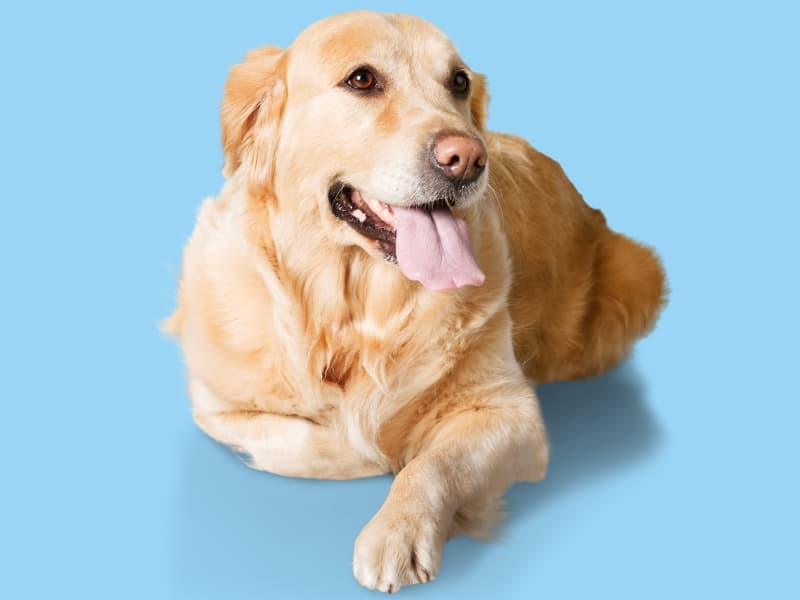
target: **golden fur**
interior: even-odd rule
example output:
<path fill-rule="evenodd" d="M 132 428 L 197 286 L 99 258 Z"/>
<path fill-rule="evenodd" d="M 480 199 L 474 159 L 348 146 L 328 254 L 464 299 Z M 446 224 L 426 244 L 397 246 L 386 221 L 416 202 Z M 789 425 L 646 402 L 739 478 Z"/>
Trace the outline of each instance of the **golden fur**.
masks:
<path fill-rule="evenodd" d="M 477 532 L 494 518 L 498 499 L 512 482 L 542 479 L 547 467 L 547 440 L 535 394 L 529 383 L 595 375 L 622 359 L 635 339 L 652 328 L 666 293 L 662 268 L 653 252 L 608 229 L 602 213 L 587 206 L 557 164 L 517 137 L 485 131 L 487 97 L 482 76 L 473 73 L 470 100 L 459 101 L 441 84 L 454 65 L 463 65 L 450 41 L 432 25 L 414 17 L 357 12 L 318 22 L 302 33 L 289 49 L 266 48 L 250 52 L 243 63 L 232 68 L 221 109 L 226 182 L 219 196 L 205 201 L 185 253 L 177 309 L 166 325 L 179 339 L 184 351 L 195 420 L 208 435 L 248 453 L 253 467 L 298 477 L 351 478 L 393 472 L 397 474 L 386 502 L 357 538 L 353 571 L 361 584 L 389 592 L 436 575 L 445 539 L 460 531 Z M 481 286 L 434 292 L 406 278 L 395 265 L 382 260 L 371 243 L 332 215 L 326 191 L 339 175 L 387 203 L 404 203 L 419 170 L 418 154 L 434 133 L 451 129 L 483 140 L 488 151 L 488 190 L 458 212 L 467 222 L 477 258 L 487 278 Z M 338 84 L 364 62 L 388 72 L 392 86 L 379 98 L 360 98 Z"/>

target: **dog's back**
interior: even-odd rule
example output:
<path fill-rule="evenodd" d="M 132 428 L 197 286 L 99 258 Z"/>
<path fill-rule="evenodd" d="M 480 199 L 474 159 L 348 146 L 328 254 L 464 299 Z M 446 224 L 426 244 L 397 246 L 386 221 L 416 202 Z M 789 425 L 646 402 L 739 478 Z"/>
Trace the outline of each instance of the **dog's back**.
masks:
<path fill-rule="evenodd" d="M 593 376 L 614 365 L 626 355 L 633 342 L 653 326 L 665 301 L 666 283 L 660 262 L 651 250 L 609 229 L 601 212 L 588 206 L 555 161 L 538 152 L 522 139 L 507 134 L 491 134 L 488 143 L 492 166 L 491 186 L 503 220 L 513 264 L 513 283 L 509 303 L 514 329 L 515 352 L 528 377 L 538 382 Z"/>

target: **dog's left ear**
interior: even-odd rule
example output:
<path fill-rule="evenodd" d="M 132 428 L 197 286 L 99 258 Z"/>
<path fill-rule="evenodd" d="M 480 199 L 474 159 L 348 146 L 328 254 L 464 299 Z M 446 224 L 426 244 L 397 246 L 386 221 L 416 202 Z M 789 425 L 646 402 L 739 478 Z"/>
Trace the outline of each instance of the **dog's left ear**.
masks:
<path fill-rule="evenodd" d="M 478 73 L 473 73 L 471 83 L 472 91 L 471 96 L 470 107 L 473 123 L 481 132 L 485 129 L 488 112 L 488 106 L 489 96 L 486 85 L 486 77 Z"/>
<path fill-rule="evenodd" d="M 225 160 L 223 174 L 227 177 L 232 176 L 240 167 L 248 169 L 251 182 L 265 185 L 271 181 L 278 138 L 280 121 L 286 96 L 285 74 L 285 52 L 279 48 L 270 46 L 251 51 L 243 62 L 231 68 L 221 106 L 221 119 L 222 141 Z"/>

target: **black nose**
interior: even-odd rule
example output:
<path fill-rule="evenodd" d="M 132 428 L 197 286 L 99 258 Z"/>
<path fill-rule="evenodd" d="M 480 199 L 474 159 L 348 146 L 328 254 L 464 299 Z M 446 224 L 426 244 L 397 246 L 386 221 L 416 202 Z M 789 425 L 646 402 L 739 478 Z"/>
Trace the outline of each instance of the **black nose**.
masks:
<path fill-rule="evenodd" d="M 485 168 L 487 160 L 485 148 L 481 141 L 466 135 L 460 134 L 447 133 L 436 138 L 432 148 L 432 152 L 435 165 L 447 178 L 460 183 L 470 183 L 478 178 Z"/>

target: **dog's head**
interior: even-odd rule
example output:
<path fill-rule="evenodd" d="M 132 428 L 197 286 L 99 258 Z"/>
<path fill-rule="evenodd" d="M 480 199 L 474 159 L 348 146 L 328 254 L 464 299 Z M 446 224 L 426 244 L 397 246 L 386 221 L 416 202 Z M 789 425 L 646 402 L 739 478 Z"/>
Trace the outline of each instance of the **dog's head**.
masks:
<path fill-rule="evenodd" d="M 222 130 L 226 175 L 242 174 L 255 189 L 268 190 L 280 213 L 292 215 L 300 227 L 319 228 L 335 244 L 357 245 L 381 260 L 396 261 L 405 275 L 435 290 L 481 283 L 484 279 L 473 254 L 466 223 L 457 216 L 481 199 L 487 187 L 488 167 L 483 133 L 487 99 L 483 77 L 467 68 L 446 36 L 432 25 L 416 17 L 357 12 L 320 21 L 303 32 L 289 49 L 265 48 L 249 53 L 245 62 L 232 68 L 222 106 Z"/>

